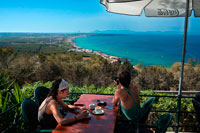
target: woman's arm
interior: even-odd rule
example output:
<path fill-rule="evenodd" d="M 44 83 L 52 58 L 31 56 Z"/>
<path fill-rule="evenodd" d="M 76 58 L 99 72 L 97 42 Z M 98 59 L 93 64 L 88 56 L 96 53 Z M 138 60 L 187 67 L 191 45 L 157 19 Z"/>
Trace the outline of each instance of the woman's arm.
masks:
<path fill-rule="evenodd" d="M 117 105 L 120 99 L 120 89 L 116 89 L 113 100 L 113 104 L 116 105 Z"/>
<path fill-rule="evenodd" d="M 60 106 L 61 105 L 64 110 L 68 111 L 70 109 L 68 104 L 66 104 L 63 100 L 59 100 L 58 102 Z"/>
<path fill-rule="evenodd" d="M 84 105 L 83 107 L 79 106 L 72 105 L 68 105 L 69 108 L 72 109 L 87 110 L 87 109 Z"/>
<path fill-rule="evenodd" d="M 87 108 L 73 105 L 70 105 L 66 104 L 62 99 L 60 102 L 59 100 L 59 104 L 63 107 L 64 110 L 75 109 L 83 110 L 87 110 Z"/>
<path fill-rule="evenodd" d="M 88 113 L 89 112 L 85 111 L 78 115 L 74 117 L 70 118 L 62 118 L 62 114 L 61 116 L 59 109 L 58 108 L 58 103 L 57 105 L 56 101 L 52 101 L 51 106 L 50 104 L 50 109 L 54 117 L 59 124 L 64 125 L 68 124 L 73 123 L 84 118 L 87 118 L 88 117 Z"/>

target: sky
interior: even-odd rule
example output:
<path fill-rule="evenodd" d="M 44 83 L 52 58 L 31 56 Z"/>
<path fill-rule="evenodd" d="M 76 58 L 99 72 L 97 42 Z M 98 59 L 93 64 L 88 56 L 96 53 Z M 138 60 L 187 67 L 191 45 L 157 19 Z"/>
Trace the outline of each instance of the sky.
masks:
<path fill-rule="evenodd" d="M 145 15 L 139 16 L 130 16 L 111 13 L 107 12 L 105 7 L 100 4 L 100 0 L 0 0 L 0 32 L 65 32 L 69 33 L 86 32 L 92 32 L 98 30 L 102 31 L 107 30 L 129 30 L 137 32 L 158 31 L 164 32 L 171 31 L 179 33 L 183 33 L 184 25 L 184 17 L 174 18 L 155 18 L 145 17 Z M 195 33 L 199 34 L 200 28 L 200 18 L 193 17 L 193 14 L 189 19 L 188 33 Z"/>

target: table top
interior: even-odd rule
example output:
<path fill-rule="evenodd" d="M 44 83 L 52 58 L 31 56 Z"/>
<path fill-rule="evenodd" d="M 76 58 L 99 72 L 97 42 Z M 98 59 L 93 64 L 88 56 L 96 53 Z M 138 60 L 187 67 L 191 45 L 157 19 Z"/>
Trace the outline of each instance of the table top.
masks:
<path fill-rule="evenodd" d="M 93 133 L 109 133 L 114 132 L 114 130 L 117 114 L 117 110 L 116 106 L 114 109 L 107 109 L 103 107 L 101 108 L 104 110 L 104 114 L 102 115 L 96 115 L 92 113 L 92 110 L 90 110 L 91 116 L 91 118 L 89 119 L 82 120 L 70 125 L 62 126 L 59 123 L 58 126 L 54 129 L 53 133 L 67 132 L 72 133 L 70 132 Z M 113 95 L 101 95 L 87 94 L 83 94 L 79 99 L 77 102 L 80 102 L 85 104 L 86 108 L 89 108 L 89 104 L 91 104 L 93 103 L 97 105 L 97 100 L 99 100 L 107 103 L 107 105 L 113 107 L 112 98 L 113 100 Z M 73 116 L 70 112 L 69 114 L 68 112 L 67 117 L 73 117 Z"/>

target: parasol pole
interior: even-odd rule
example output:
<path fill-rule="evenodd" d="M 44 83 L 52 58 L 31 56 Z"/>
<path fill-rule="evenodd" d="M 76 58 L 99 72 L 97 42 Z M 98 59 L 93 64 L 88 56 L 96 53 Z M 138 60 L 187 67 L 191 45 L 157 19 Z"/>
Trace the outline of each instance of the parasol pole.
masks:
<path fill-rule="evenodd" d="M 184 38 L 183 42 L 182 57 L 181 68 L 179 82 L 178 98 L 177 104 L 176 119 L 176 128 L 175 132 L 178 133 L 179 123 L 180 112 L 181 102 L 182 85 L 183 81 L 184 64 L 185 60 L 186 46 L 187 37 L 188 21 L 189 5 L 189 0 L 186 0 L 186 10 L 185 8 L 186 12 L 185 16 L 184 31 Z"/>

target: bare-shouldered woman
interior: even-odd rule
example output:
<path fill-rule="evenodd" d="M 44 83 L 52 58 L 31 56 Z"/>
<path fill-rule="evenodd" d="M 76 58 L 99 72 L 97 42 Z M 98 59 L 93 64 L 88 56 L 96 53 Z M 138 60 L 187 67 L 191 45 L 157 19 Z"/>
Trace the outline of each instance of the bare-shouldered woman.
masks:
<path fill-rule="evenodd" d="M 85 110 L 87 109 L 83 107 L 79 107 L 72 105 L 67 105 L 62 99 L 66 98 L 69 93 L 69 87 L 68 82 L 67 82 L 63 79 L 59 79 L 55 81 L 54 81 L 50 91 L 47 97 L 42 103 L 39 108 L 38 113 L 38 118 L 40 125 L 42 129 L 54 129 L 57 125 L 58 123 L 62 125 L 74 123 L 75 122 L 88 117 L 88 112 L 86 111 L 82 112 L 82 113 L 71 118 L 63 118 L 59 110 L 59 105 L 63 107 L 63 109 L 67 110 L 70 109 L 76 109 Z"/>
<path fill-rule="evenodd" d="M 134 86 L 131 82 L 131 76 L 129 72 L 127 71 L 123 71 L 118 73 L 118 81 L 116 81 L 114 82 L 118 85 L 117 86 L 114 96 L 113 101 L 114 105 L 117 105 L 119 103 L 121 107 L 121 110 L 126 117 L 127 119 L 132 120 L 136 122 L 139 121 L 141 110 L 139 98 L 139 91 L 138 91 L 136 86 Z"/>

